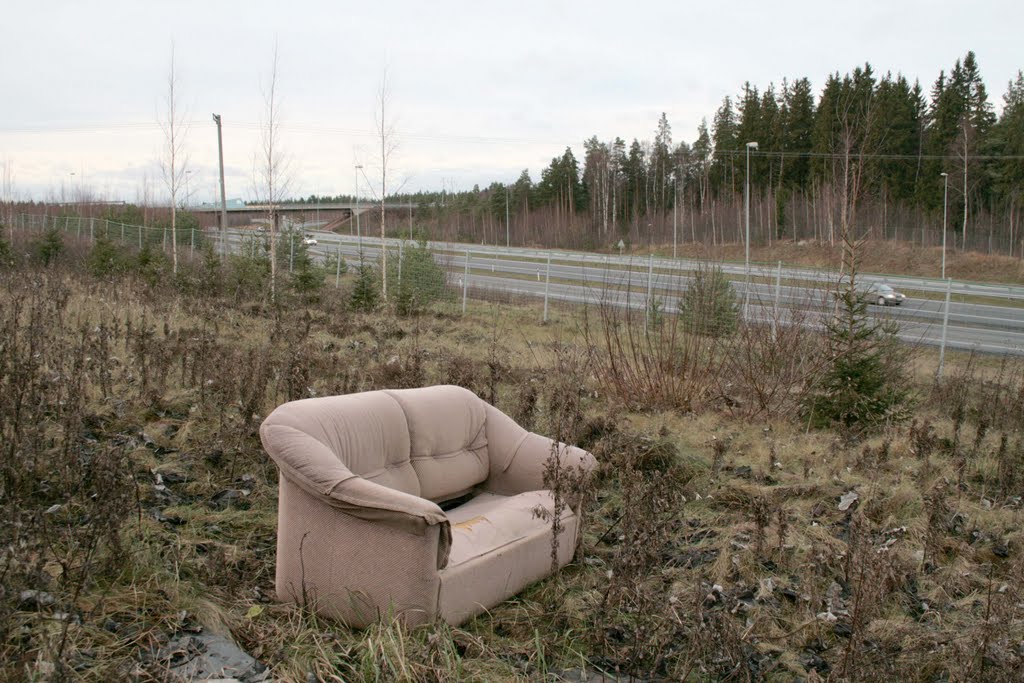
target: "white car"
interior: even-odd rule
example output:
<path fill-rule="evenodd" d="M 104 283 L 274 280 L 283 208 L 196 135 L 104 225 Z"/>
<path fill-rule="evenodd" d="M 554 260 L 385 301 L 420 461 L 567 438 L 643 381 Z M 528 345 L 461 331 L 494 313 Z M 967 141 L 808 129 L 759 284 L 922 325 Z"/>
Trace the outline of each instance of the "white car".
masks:
<path fill-rule="evenodd" d="M 306 246 L 314 246 L 318 244 L 317 240 L 311 236 L 307 236 L 302 239 L 302 244 Z"/>

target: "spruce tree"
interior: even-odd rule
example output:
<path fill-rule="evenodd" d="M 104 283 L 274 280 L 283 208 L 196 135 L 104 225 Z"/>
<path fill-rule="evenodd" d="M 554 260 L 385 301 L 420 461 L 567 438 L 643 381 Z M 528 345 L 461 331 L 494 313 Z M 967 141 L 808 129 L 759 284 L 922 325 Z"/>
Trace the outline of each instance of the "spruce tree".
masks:
<path fill-rule="evenodd" d="M 825 321 L 830 361 L 822 379 L 805 407 L 809 421 L 817 427 L 838 427 L 852 435 L 875 431 L 888 423 L 901 421 L 908 416 L 909 394 L 903 368 L 905 359 L 896 334 L 899 329 L 890 321 L 878 321 L 869 316 L 867 299 L 858 288 L 858 265 L 864 242 L 856 238 L 850 226 L 845 226 L 842 235 L 842 271 L 847 275 L 837 295 L 835 315 Z"/>
<path fill-rule="evenodd" d="M 793 155 L 786 159 L 784 174 L 785 185 L 791 189 L 806 190 L 809 182 L 810 158 L 807 154 L 812 151 L 816 108 L 810 81 L 806 78 L 800 78 L 789 87 L 783 89 L 783 106 L 781 114 L 782 122 L 782 146 L 784 151 Z"/>
<path fill-rule="evenodd" d="M 692 158 L 695 166 L 694 171 L 698 185 L 698 198 L 700 211 L 702 214 L 709 199 L 710 189 L 710 173 L 712 158 L 712 145 L 706 119 L 702 119 L 701 123 L 698 128 L 697 138 L 692 147 Z"/>
<path fill-rule="evenodd" d="M 715 114 L 712 125 L 712 138 L 714 145 L 715 159 L 713 165 L 712 186 L 719 196 L 730 196 L 736 192 L 736 165 L 734 156 L 738 149 L 739 143 L 737 133 L 737 121 L 731 98 L 726 95 L 722 104 Z"/>
<path fill-rule="evenodd" d="M 736 330 L 739 319 L 739 308 L 735 291 L 727 276 L 717 267 L 702 267 L 694 275 L 680 299 L 679 314 L 686 330 L 694 334 L 716 337 L 725 337 L 730 335 Z"/>
<path fill-rule="evenodd" d="M 668 207 L 668 201 L 671 194 L 670 183 L 672 167 L 671 153 L 672 149 L 672 139 L 671 128 L 667 120 L 666 114 L 663 112 L 658 122 L 651 154 L 650 165 L 650 179 L 652 194 L 652 202 L 656 211 L 665 211 Z"/>
<path fill-rule="evenodd" d="M 367 312 L 371 311 L 377 306 L 380 295 L 380 279 L 376 274 L 376 269 L 361 259 L 356 271 L 356 279 L 350 297 L 350 305 L 355 310 Z"/>
<path fill-rule="evenodd" d="M 1003 97 L 1004 104 L 1002 116 L 993 127 L 991 135 L 991 152 L 1005 158 L 992 165 L 990 171 L 994 184 L 1009 206 L 1019 217 L 1021 209 L 1021 201 L 1024 196 L 1024 163 L 1020 162 L 1024 154 L 1024 71 L 1018 71 L 1015 79 L 1008 84 L 1006 92 Z"/>

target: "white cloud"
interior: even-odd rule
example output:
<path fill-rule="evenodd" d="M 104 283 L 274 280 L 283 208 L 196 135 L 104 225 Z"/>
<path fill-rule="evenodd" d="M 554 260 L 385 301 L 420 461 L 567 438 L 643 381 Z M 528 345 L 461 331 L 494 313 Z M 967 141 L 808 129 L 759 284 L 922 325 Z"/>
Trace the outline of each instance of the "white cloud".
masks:
<path fill-rule="evenodd" d="M 974 48 L 993 101 L 998 103 L 1007 82 L 1021 65 L 1016 33 L 1024 14 L 1018 3 L 989 1 L 972 3 L 866 0 L 854 6 L 822 2 L 765 3 L 748 0 L 721 5 L 687 2 L 520 2 L 502 6 L 470 1 L 353 3 L 319 2 L 178 2 L 38 3 L 5 9 L 6 34 L 0 44 L 0 93 L 0 158 L 12 161 L 20 190 L 38 196 L 76 179 L 107 195 L 133 199 L 144 172 L 154 178 L 162 137 L 157 125 L 172 38 L 175 42 L 182 96 L 195 122 L 188 139 L 198 200 L 215 194 L 216 138 L 210 112 L 223 114 L 229 196 L 249 196 L 262 102 L 260 83 L 267 77 L 274 38 L 280 45 L 279 83 L 284 103 L 283 142 L 292 159 L 295 194 L 352 192 L 352 168 L 357 158 L 372 166 L 375 94 L 384 65 L 388 64 L 399 129 L 406 134 L 393 166 L 411 189 L 437 189 L 453 180 L 462 187 L 515 178 L 527 166 L 536 180 L 542 167 L 569 144 L 582 156 L 581 141 L 591 136 L 650 139 L 661 111 L 667 112 L 675 140 L 692 140 L 701 117 L 711 117 L 723 96 L 736 93 L 747 79 L 762 89 L 769 83 L 806 76 L 820 89 L 826 75 L 870 61 L 879 73 L 901 71 L 928 90 L 936 75 Z"/>

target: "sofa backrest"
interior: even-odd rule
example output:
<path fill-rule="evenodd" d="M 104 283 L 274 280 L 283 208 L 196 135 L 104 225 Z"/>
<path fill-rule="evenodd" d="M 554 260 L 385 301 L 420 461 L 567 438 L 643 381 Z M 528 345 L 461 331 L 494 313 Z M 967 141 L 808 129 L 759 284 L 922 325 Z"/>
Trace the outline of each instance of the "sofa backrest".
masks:
<path fill-rule="evenodd" d="M 465 494 L 488 477 L 489 465 L 485 421 L 486 415 L 484 402 L 469 390 L 455 386 L 434 386 L 425 388 L 384 391 L 403 408 L 408 426 L 411 464 L 419 479 L 420 496 L 435 501 L 447 500 Z"/>
<path fill-rule="evenodd" d="M 278 425 L 287 425 L 307 434 L 327 446 L 351 472 L 378 484 L 416 496 L 421 496 L 419 479 L 411 463 L 409 432 L 404 412 L 395 399 L 380 391 L 307 399 L 289 402 L 278 407 L 266 421 Z"/>
<path fill-rule="evenodd" d="M 283 404 L 267 419 L 268 423 L 293 427 L 327 446 L 352 473 L 383 486 L 438 502 L 458 497 L 486 479 L 489 473 L 484 403 L 471 392 L 457 386 L 437 386 L 415 389 L 373 391 L 347 395 L 299 400 Z"/>

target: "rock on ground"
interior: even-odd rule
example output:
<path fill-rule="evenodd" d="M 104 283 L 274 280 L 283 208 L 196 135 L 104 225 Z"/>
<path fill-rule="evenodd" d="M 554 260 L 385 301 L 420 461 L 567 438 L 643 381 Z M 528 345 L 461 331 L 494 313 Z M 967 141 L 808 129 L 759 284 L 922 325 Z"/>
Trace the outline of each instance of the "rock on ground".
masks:
<path fill-rule="evenodd" d="M 233 681 L 239 683 L 257 683 L 271 680 L 269 669 L 243 651 L 229 638 L 210 633 L 182 634 L 174 638 L 163 648 L 158 656 L 161 660 L 166 661 L 172 678 L 184 681 Z"/>

